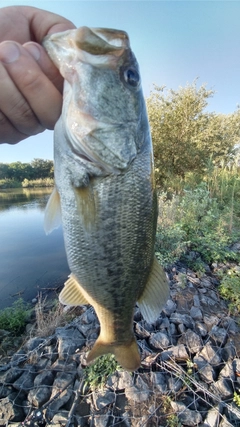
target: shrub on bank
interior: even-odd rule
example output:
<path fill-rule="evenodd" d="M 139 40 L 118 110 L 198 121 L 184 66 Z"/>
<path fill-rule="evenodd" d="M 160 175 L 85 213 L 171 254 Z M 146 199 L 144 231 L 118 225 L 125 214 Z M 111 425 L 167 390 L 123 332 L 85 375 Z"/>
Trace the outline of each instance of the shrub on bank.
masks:
<path fill-rule="evenodd" d="M 41 178 L 33 180 L 24 179 L 22 183 L 21 184 L 23 188 L 28 188 L 45 187 L 50 187 L 54 186 L 54 179 L 52 178 Z"/>
<path fill-rule="evenodd" d="M 14 179 L 0 179 L 0 189 L 17 188 L 21 188 L 21 182 L 13 180 Z"/>

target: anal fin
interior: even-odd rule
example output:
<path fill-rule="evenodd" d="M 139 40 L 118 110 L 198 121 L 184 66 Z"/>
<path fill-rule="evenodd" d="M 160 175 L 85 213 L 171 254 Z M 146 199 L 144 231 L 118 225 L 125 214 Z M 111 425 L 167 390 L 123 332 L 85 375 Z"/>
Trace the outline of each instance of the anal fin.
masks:
<path fill-rule="evenodd" d="M 84 305 L 89 303 L 86 298 L 83 294 L 81 288 L 81 287 L 76 278 L 71 273 L 68 280 L 64 283 L 64 287 L 59 296 L 59 300 L 63 305 L 74 306 Z"/>
<path fill-rule="evenodd" d="M 147 322 L 152 323 L 157 319 L 160 313 L 162 308 L 166 302 L 169 297 L 169 287 L 167 278 L 163 268 L 159 264 L 155 256 L 152 267 L 147 284 L 141 296 L 138 301 L 138 305 L 142 314 L 144 318 Z"/>

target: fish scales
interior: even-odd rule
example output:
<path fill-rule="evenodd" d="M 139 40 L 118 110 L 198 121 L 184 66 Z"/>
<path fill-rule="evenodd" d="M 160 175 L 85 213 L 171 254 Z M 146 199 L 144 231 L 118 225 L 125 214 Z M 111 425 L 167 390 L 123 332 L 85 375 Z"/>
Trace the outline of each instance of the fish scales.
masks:
<path fill-rule="evenodd" d="M 56 187 L 46 209 L 45 229 L 49 233 L 58 223 L 61 215 L 66 252 L 71 275 L 60 295 L 60 302 L 70 305 L 93 304 L 100 322 L 100 336 L 86 359 L 89 363 L 102 354 L 112 352 L 124 368 L 134 370 L 141 364 L 133 328 L 133 313 L 137 301 L 145 318 L 150 321 L 157 317 L 168 296 L 168 286 L 166 276 L 154 257 L 154 246 L 157 218 L 157 205 L 151 140 L 146 110 L 140 84 L 138 65 L 129 45 L 127 34 L 118 30 L 90 29 L 85 28 L 49 36 L 43 44 L 65 78 L 64 100 L 62 115 L 55 127 L 54 159 Z M 61 54 L 61 42 L 65 46 Z M 69 78 L 69 64 L 72 68 Z"/>

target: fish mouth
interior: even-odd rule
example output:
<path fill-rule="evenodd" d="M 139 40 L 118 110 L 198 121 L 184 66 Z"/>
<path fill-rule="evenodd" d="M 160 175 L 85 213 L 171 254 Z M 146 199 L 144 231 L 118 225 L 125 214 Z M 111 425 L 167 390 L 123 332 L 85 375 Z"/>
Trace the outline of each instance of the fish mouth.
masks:
<path fill-rule="evenodd" d="M 123 49 L 129 48 L 129 39 L 127 33 L 123 31 L 103 28 L 96 28 L 80 27 L 76 32 L 76 37 L 75 42 L 77 47 L 86 52 L 95 55 L 105 55 L 110 53 L 114 54 L 118 56 L 121 54 Z"/>
<path fill-rule="evenodd" d="M 50 57 L 57 67 L 62 71 L 62 56 L 75 58 L 77 53 L 77 59 L 83 62 L 99 67 L 116 67 L 119 59 L 126 49 L 130 49 L 130 44 L 128 35 L 125 31 L 103 28 L 90 28 L 85 26 L 74 30 L 70 30 L 46 36 L 43 41 L 43 45 L 47 51 Z"/>

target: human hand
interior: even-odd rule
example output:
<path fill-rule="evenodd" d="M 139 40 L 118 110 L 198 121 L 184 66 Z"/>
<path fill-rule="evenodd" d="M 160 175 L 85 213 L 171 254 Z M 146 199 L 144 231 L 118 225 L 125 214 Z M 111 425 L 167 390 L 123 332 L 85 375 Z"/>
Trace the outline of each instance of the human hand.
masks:
<path fill-rule="evenodd" d="M 60 16 L 37 8 L 24 6 L 15 6 L 0 9 L 0 124 L 0 143 L 14 144 L 30 136 L 41 132 L 47 129 L 52 129 L 61 113 L 62 99 L 62 88 L 63 80 L 56 68 L 41 45 L 43 38 L 48 34 L 75 28 L 71 22 Z"/>

